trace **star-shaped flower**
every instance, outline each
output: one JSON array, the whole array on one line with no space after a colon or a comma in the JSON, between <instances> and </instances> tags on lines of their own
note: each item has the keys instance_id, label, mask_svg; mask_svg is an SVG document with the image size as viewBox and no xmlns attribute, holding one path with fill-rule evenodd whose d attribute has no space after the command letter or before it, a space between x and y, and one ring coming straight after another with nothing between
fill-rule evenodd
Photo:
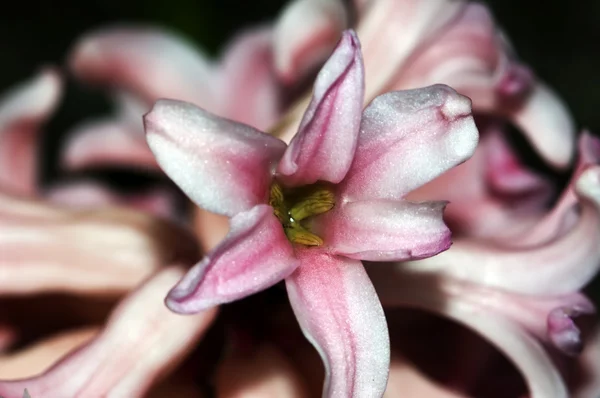
<instances>
[{"instance_id":1,"label":"star-shaped flower","mask_svg":"<svg viewBox=\"0 0 600 398\"><path fill-rule=\"evenodd\" d=\"M467 159L475 149L478 137L471 113L471 102L447 86L437 85L422 89L387 93L378 97L363 111L364 89L364 71L359 41L354 32L346 31L336 49L317 77L312 98L295 137L288 147L283 141L248 126L218 117L185 102L161 99L145 118L148 143L163 170L200 206L210 211L231 217L229 234L221 244L192 269L169 293L166 304L176 312L191 313L247 296L285 279L290 301L305 335L316 347L326 364L327 378L324 392L326 396L380 396L385 389L389 364L389 342L384 314L377 296L360 260L393 261L430 257L450 247L450 232L442 220L444 202L413 203L402 199L407 193Z\"/></svg>"}]
</instances>

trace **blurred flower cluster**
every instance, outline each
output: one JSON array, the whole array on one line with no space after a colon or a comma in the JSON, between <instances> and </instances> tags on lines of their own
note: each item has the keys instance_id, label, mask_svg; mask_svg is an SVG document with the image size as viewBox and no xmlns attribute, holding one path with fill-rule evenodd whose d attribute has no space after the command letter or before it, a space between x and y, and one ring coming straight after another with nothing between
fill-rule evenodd
<instances>
[{"instance_id":1,"label":"blurred flower cluster","mask_svg":"<svg viewBox=\"0 0 600 398\"><path fill-rule=\"evenodd\" d=\"M600 269L600 138L577 128L565 103L520 60L484 4L459 0L293 0L272 23L245 30L225 46L219 59L210 59L175 34L158 27L125 25L94 30L75 41L65 69L46 67L29 81L17 84L0 98L0 397L42 397L469 397L598 398L600 394L600 335L593 303L581 292ZM63 180L42 185L44 126L60 103L67 73L85 83L106 88L115 102L115 113L74 126L57 157ZM114 189L94 177L99 169L125 172L127 189ZM539 158L547 170L571 175L566 185L532 167L531 157ZM139 183L138 176L153 176L158 183Z\"/></svg>"}]
</instances>

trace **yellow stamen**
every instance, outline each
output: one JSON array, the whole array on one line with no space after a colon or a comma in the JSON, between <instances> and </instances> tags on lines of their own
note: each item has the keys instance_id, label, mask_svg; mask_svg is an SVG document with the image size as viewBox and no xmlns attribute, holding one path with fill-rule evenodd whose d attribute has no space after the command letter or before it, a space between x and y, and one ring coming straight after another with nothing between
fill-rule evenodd
<instances>
[{"instance_id":1,"label":"yellow stamen","mask_svg":"<svg viewBox=\"0 0 600 398\"><path fill-rule=\"evenodd\" d=\"M269 205L273 207L275 216L283 223L288 222L287 209L285 205L284 199L283 192L280 185L275 182L273 182L270 188Z\"/></svg>"},{"instance_id":2,"label":"yellow stamen","mask_svg":"<svg viewBox=\"0 0 600 398\"><path fill-rule=\"evenodd\" d=\"M295 204L291 208L289 212L290 216L296 221L300 221L309 217L324 213L330 210L334 207L335 201L334 193L331 190L324 187L320 187L308 195L302 198Z\"/></svg>"},{"instance_id":3,"label":"yellow stamen","mask_svg":"<svg viewBox=\"0 0 600 398\"><path fill-rule=\"evenodd\" d=\"M323 240L318 236L310 232L300 225L296 223L292 224L284 227L287 238L292 242L309 246L319 246L323 244Z\"/></svg>"}]
</instances>

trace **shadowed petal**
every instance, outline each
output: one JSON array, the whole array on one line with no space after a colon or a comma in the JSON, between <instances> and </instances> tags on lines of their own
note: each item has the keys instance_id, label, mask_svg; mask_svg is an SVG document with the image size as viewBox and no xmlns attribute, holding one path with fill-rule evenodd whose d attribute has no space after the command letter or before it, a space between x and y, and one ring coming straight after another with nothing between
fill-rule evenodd
<instances>
[{"instance_id":1,"label":"shadowed petal","mask_svg":"<svg viewBox=\"0 0 600 398\"><path fill-rule=\"evenodd\" d=\"M554 234L546 240L524 247L517 238L512 245L495 245L479 241L459 238L455 239L452 249L435 257L407 264L416 271L425 272L437 272L457 278L526 294L560 295L576 291L589 282L597 273L600 266L600 202L600 166L590 166L580 174L575 185L575 190L581 204L581 210L578 217L567 211L562 221L567 223L566 227L558 223Z\"/></svg>"},{"instance_id":2,"label":"shadowed petal","mask_svg":"<svg viewBox=\"0 0 600 398\"><path fill-rule=\"evenodd\" d=\"M283 181L292 186L312 184L319 180L339 183L347 173L354 155L361 117L364 93L364 74L359 41L354 32L346 30L334 52L320 72L314 86L313 98L301 122L298 132L294 137L279 164L277 171Z\"/></svg>"},{"instance_id":3,"label":"shadowed petal","mask_svg":"<svg viewBox=\"0 0 600 398\"><path fill-rule=\"evenodd\" d=\"M277 21L274 37L275 63L276 71L282 79L289 83L296 82L327 58L338 41L342 31L347 25L348 18L346 8L341 0L296 0L288 3Z\"/></svg>"},{"instance_id":4,"label":"shadowed petal","mask_svg":"<svg viewBox=\"0 0 600 398\"><path fill-rule=\"evenodd\" d=\"M362 42L366 73L366 100L370 100L380 93L389 85L391 80L419 45L429 39L460 13L465 4L464 2L448 0L436 1L402 0L378 0L371 3L362 17L357 30Z\"/></svg>"},{"instance_id":5,"label":"shadowed petal","mask_svg":"<svg viewBox=\"0 0 600 398\"><path fill-rule=\"evenodd\" d=\"M218 99L212 97L210 102L198 102L197 105L210 110L215 106L212 102L218 102L217 114L262 130L267 129L278 119L280 110L280 89L273 68L273 34L271 28L263 28L250 30L239 35L226 47L222 57L219 72L219 81Z\"/></svg>"},{"instance_id":6,"label":"shadowed petal","mask_svg":"<svg viewBox=\"0 0 600 398\"><path fill-rule=\"evenodd\" d=\"M72 209L90 209L102 207L117 206L127 207L153 215L169 219L177 219L176 197L171 191L157 187L148 189L144 191L131 194L119 194L100 184L90 181L84 181L68 184L58 184L44 191L44 197L51 202Z\"/></svg>"},{"instance_id":7,"label":"shadowed petal","mask_svg":"<svg viewBox=\"0 0 600 398\"><path fill-rule=\"evenodd\" d=\"M478 141L478 133L471 115L471 104L469 99L460 95L447 86L437 85L428 88L387 93L376 98L364 111L354 160L341 189L342 195L350 200L369 199L400 199L409 192L469 158L474 151Z\"/></svg>"},{"instance_id":8,"label":"shadowed petal","mask_svg":"<svg viewBox=\"0 0 600 398\"><path fill-rule=\"evenodd\" d=\"M450 202L444 213L445 219L452 227L453 232L471 236L498 239L521 233L541 219L554 192L551 182L522 165L506 141L500 125L493 123L480 126L481 140L473 156L464 163L449 170L434 180L407 195L408 200L418 201L446 199Z\"/></svg>"},{"instance_id":9,"label":"shadowed petal","mask_svg":"<svg viewBox=\"0 0 600 398\"><path fill-rule=\"evenodd\" d=\"M83 80L127 89L143 97L150 104L160 98L174 98L208 106L213 95L213 67L194 47L172 33L160 29L145 27L114 27L93 32L79 40L72 52L69 62L74 73Z\"/></svg>"},{"instance_id":10,"label":"shadowed petal","mask_svg":"<svg viewBox=\"0 0 600 398\"><path fill-rule=\"evenodd\" d=\"M399 269L394 272L377 264L369 267L369 274L384 305L407 306L427 310L458 321L479 333L496 346L508 357L523 374L526 381L532 398L566 398L570 395L558 371L540 343L519 324L501 315L490 312L481 299L473 300L466 294L452 294L440 288L438 279L422 275L412 275Z\"/></svg>"},{"instance_id":11,"label":"shadowed petal","mask_svg":"<svg viewBox=\"0 0 600 398\"><path fill-rule=\"evenodd\" d=\"M220 304L236 300L257 292L273 285L291 274L298 264L294 256L294 251L284 232L281 224L273 213L273 208L267 205L259 205L249 211L238 214L231 219L230 231L225 240L199 263L195 265L177 285L170 291L166 303L173 311L181 313L193 313Z\"/></svg>"},{"instance_id":12,"label":"shadowed petal","mask_svg":"<svg viewBox=\"0 0 600 398\"><path fill-rule=\"evenodd\" d=\"M76 351L42 375L24 380L0 382L0 395L9 397L18 396L26 387L32 397L74 397L113 396L126 397L143 396L150 386L172 369L188 351L192 350L211 323L217 311L212 310L193 316L184 317L168 312L162 301L162 293L181 276L182 270L170 267L150 279L136 291L131 294L117 307L101 334L88 344Z\"/></svg>"},{"instance_id":13,"label":"shadowed petal","mask_svg":"<svg viewBox=\"0 0 600 398\"><path fill-rule=\"evenodd\" d=\"M293 364L281 351L268 343L259 347L250 354L238 353L234 352L222 361L217 371L216 383L216 389L219 397L229 398L262 397L268 397L303 398L309 396L301 376L295 368Z\"/></svg>"},{"instance_id":14,"label":"shadowed petal","mask_svg":"<svg viewBox=\"0 0 600 398\"><path fill-rule=\"evenodd\" d=\"M386 386L390 359L389 341L386 322L381 305L362 265L359 261L333 256L311 249L298 249L296 253L302 265L285 281L290 301L299 323L307 339L315 346L326 366L326 379L323 396L328 397L375 397L382 396Z\"/></svg>"},{"instance_id":15,"label":"shadowed petal","mask_svg":"<svg viewBox=\"0 0 600 398\"><path fill-rule=\"evenodd\" d=\"M155 157L148 146L141 128L139 130L125 122L117 119L108 119L89 122L77 127L70 133L63 152L61 163L68 170L76 170L88 167L101 166L115 166L137 167L154 170L158 169ZM141 121L142 114L140 112L139 117Z\"/></svg>"},{"instance_id":16,"label":"shadowed petal","mask_svg":"<svg viewBox=\"0 0 600 398\"><path fill-rule=\"evenodd\" d=\"M136 285L157 268L173 261L196 262L199 255L193 236L188 232L166 222L123 209L105 209L94 211L73 211L36 202L19 200L3 195L0 202L0 288L0 294L26 294L44 292L108 293L125 291Z\"/></svg>"},{"instance_id":17,"label":"shadowed petal","mask_svg":"<svg viewBox=\"0 0 600 398\"><path fill-rule=\"evenodd\" d=\"M211 114L188 103L169 100L159 100L144 119L148 143L162 169L196 204L212 212L232 216L239 212L249 210L257 204L266 202L273 168L287 147L282 141L252 128Z\"/></svg>"},{"instance_id":18,"label":"shadowed petal","mask_svg":"<svg viewBox=\"0 0 600 398\"><path fill-rule=\"evenodd\" d=\"M451 243L450 231L443 222L444 202L413 203L405 201L373 200L346 203L323 215L318 226L315 230L333 253L356 259L375 261L396 261L429 257L449 248Z\"/></svg>"},{"instance_id":19,"label":"shadowed petal","mask_svg":"<svg viewBox=\"0 0 600 398\"><path fill-rule=\"evenodd\" d=\"M52 69L45 69L32 80L18 86L3 95L0 101L0 185L3 189L22 194L33 194L36 189L37 181L39 129L54 110L58 103L62 92L61 80L57 72Z\"/></svg>"}]
</instances>

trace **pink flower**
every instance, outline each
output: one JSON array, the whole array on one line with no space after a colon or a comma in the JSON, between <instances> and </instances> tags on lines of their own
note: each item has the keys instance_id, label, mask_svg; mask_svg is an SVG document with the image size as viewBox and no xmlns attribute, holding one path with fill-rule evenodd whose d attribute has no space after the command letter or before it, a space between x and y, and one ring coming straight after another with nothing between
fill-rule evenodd
<instances>
[{"instance_id":1,"label":"pink flower","mask_svg":"<svg viewBox=\"0 0 600 398\"><path fill-rule=\"evenodd\" d=\"M580 390L590 390L592 385L597 385L600 365L597 359L590 361L588 352L578 363L590 376L575 382L571 373L578 370L565 356L576 357L585 350L584 334L579 325L579 319L595 314L594 305L579 292L598 272L600 265L600 141L584 132L579 141L580 160L571 182L552 211L522 231L500 239L457 236L451 249L435 257L414 262L397 263L394 273L383 267L370 266L369 271L384 305L414 307L434 312L459 322L477 331L509 357L523 375L532 397L550 397L585 396L575 394Z\"/></svg>"},{"instance_id":2,"label":"pink flower","mask_svg":"<svg viewBox=\"0 0 600 398\"><path fill-rule=\"evenodd\" d=\"M446 249L451 245L449 231L442 221L443 202L412 203L402 199L407 193L469 157L477 142L477 131L471 116L470 101L446 86L434 86L418 90L388 93L375 99L363 112L363 65L358 40L354 32L346 32L338 46L317 77L312 100L290 145L248 126L218 117L185 102L160 100L145 118L148 143L164 171L200 206L210 211L231 217L231 227L227 238L190 271L169 293L166 304L176 312L191 313L245 297L285 279L292 307L304 332L320 353L327 369L326 396L381 395L385 388L389 363L389 351L386 324L380 304L360 260L387 261L429 257Z\"/></svg>"},{"instance_id":3,"label":"pink flower","mask_svg":"<svg viewBox=\"0 0 600 398\"><path fill-rule=\"evenodd\" d=\"M32 368L21 369L29 376L18 380L0 381L0 395L7 398L20 397L26 387L32 397L83 397L116 396L129 397L142 396L163 377L174 369L196 345L213 321L216 311L212 310L189 317L183 317L172 313L165 308L161 298L161 292L176 281L183 273L180 268L172 267L160 271L131 293L118 305L100 332L85 333L75 341L79 346L39 375L31 377ZM12 361L12 369L19 368L19 362L32 364L35 369L41 362L45 362L51 352L37 349L32 352L17 353ZM11 360L0 358L0 368L3 363L11 364Z\"/></svg>"}]
</instances>

